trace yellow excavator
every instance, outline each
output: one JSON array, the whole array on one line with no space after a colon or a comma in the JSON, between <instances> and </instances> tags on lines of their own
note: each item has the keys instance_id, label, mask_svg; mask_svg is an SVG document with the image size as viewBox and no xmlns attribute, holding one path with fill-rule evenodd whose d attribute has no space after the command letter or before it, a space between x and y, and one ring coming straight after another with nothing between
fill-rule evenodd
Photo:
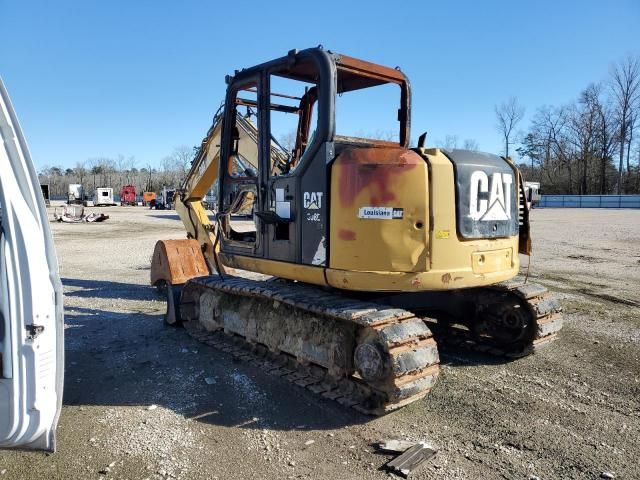
<instances>
[{"instance_id":1,"label":"yellow excavator","mask_svg":"<svg viewBox=\"0 0 640 480\"><path fill-rule=\"evenodd\" d=\"M290 51L286 56L228 75L226 96L181 188L176 192L175 207L187 231L187 239L158 241L152 259L151 284L163 287L167 294L167 324L183 325L192 336L307 389L369 414L382 414L426 396L439 374L438 345L450 344L508 357L524 357L555 338L562 325L560 302L542 286L518 278L520 253L532 253L523 179L511 159L474 151L427 148L422 134L416 148L410 148L411 90L404 72L318 48ZM383 87L397 93L397 141L339 135L336 119L337 99ZM297 118L295 143L283 148L274 136L280 113ZM216 207L206 211L203 202L212 188L216 193Z\"/></svg>"}]
</instances>

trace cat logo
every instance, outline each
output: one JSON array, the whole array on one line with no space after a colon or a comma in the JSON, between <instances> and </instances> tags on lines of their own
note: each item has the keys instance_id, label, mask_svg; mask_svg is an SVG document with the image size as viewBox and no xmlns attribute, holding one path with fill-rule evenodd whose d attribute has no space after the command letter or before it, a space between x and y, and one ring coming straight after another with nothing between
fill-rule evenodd
<instances>
[{"instance_id":1,"label":"cat logo","mask_svg":"<svg viewBox=\"0 0 640 480\"><path fill-rule=\"evenodd\" d=\"M303 197L303 205L305 209L316 210L322 208L322 202L323 192L304 192Z\"/></svg>"},{"instance_id":2,"label":"cat logo","mask_svg":"<svg viewBox=\"0 0 640 480\"><path fill-rule=\"evenodd\" d=\"M490 178L484 171L474 171L471 176L470 195L470 216L473 220L488 221L502 221L511 219L511 189L513 182L513 175L504 173L493 173ZM482 193L484 198L488 192L488 199L479 197Z\"/></svg>"}]
</instances>

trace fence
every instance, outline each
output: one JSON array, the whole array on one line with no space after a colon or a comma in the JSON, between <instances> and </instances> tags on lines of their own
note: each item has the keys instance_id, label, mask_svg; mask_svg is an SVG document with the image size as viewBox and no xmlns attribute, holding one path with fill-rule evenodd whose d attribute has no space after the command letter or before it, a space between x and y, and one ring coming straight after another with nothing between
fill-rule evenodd
<instances>
[{"instance_id":1,"label":"fence","mask_svg":"<svg viewBox=\"0 0 640 480\"><path fill-rule=\"evenodd\" d=\"M640 195L542 195L539 203L536 207L543 208L640 208Z\"/></svg>"}]
</instances>

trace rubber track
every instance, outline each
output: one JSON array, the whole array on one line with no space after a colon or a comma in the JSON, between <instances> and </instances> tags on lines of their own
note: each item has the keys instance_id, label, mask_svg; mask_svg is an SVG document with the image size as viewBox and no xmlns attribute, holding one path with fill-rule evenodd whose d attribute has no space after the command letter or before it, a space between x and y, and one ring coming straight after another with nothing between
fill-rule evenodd
<instances>
[{"instance_id":1,"label":"rubber track","mask_svg":"<svg viewBox=\"0 0 640 480\"><path fill-rule=\"evenodd\" d=\"M388 376L384 381L367 382L356 373L338 378L330 374L327 368L286 352L271 351L264 345L231 333L226 333L221 330L206 331L202 325L186 318L184 324L188 332L196 339L246 361L273 375L278 376L322 396L367 414L380 415L420 399L426 395L434 384L439 372L439 356L434 338L422 318L417 318L412 312L347 297L336 291L329 291L307 284L273 281L259 281L236 277L227 277L223 280L216 276L193 278L185 287L185 291L197 290L200 295L211 289L229 295L249 297L286 304L292 308L337 321L355 323L357 330L368 329L384 347L389 363Z\"/></svg>"},{"instance_id":2,"label":"rubber track","mask_svg":"<svg viewBox=\"0 0 640 480\"><path fill-rule=\"evenodd\" d=\"M563 324L562 309L559 300L542 285L533 283L526 283L524 278L517 277L512 280L494 285L487 289L496 292L504 292L514 294L527 306L534 324L533 328L534 334L530 343L520 350L516 351L507 351L490 344L480 342L468 329L456 326L444 326L433 319L425 319L426 323L434 330L438 330L441 335L438 340L447 344L497 356L502 356L510 358L520 358L534 353L537 349L554 341Z\"/></svg>"}]
</instances>

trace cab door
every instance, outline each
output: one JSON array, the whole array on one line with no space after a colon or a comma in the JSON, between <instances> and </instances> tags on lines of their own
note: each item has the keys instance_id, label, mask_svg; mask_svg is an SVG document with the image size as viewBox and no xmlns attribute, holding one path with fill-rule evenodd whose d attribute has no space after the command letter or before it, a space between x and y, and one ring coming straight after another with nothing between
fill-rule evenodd
<instances>
[{"instance_id":1,"label":"cab door","mask_svg":"<svg viewBox=\"0 0 640 480\"><path fill-rule=\"evenodd\" d=\"M228 87L226 99L220 149L219 206L218 214L221 219L222 233L221 240L223 253L262 257L262 245L258 214L263 210L262 205L264 194L262 187L264 173L260 163L260 131L262 127L260 103L261 85L259 74L249 74L235 80Z\"/></svg>"},{"instance_id":2,"label":"cab door","mask_svg":"<svg viewBox=\"0 0 640 480\"><path fill-rule=\"evenodd\" d=\"M4 85L0 79L0 226L0 448L16 447L55 450L55 430L61 409L63 382L63 320L61 284L46 212L37 176L24 139Z\"/></svg>"}]
</instances>

